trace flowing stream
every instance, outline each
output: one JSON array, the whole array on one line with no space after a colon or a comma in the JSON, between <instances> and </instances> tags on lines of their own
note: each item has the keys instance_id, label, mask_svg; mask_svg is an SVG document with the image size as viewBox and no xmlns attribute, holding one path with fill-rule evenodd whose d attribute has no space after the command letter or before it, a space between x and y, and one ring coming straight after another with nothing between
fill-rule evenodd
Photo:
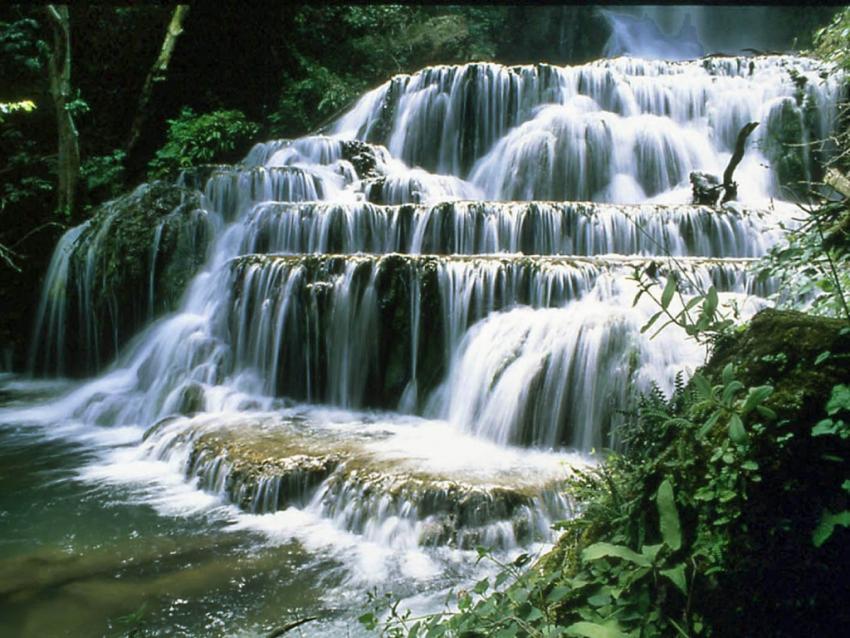
<instances>
[{"instance_id":1,"label":"flowing stream","mask_svg":"<svg viewBox=\"0 0 850 638\"><path fill-rule=\"evenodd\" d=\"M831 132L842 87L839 76L803 57L715 57L677 62L621 57L570 67L475 64L431 67L376 87L322 134L255 145L241 164L188 170L174 187L181 203L157 224L129 305L118 285L109 288L98 260L127 203L147 201L154 187L145 184L94 221L68 231L57 247L46 280L33 341L33 378L6 376L0 388L0 633L7 635L123 635L138 620L153 635L264 635L297 616L319 616L302 627L304 635L356 635L366 590L392 591L414 610L438 610L449 587L471 582L492 568L475 562L477 545L492 547L501 557L544 550L555 538L551 525L574 511L562 485L572 468L595 462L595 451L617 447L624 415L654 382L665 392L704 361L705 352L673 326L652 338L640 328L658 308L646 296L634 307L636 269L653 273L660 286L675 271L684 284L680 305L712 284L746 316L766 305L776 286L756 276L753 265L795 222L788 173L811 178L828 150L804 145ZM739 200L720 208L690 205L690 171L722 173L742 125L759 122L738 171ZM157 283L170 276L165 246L177 245L195 269L170 309ZM108 290L102 310L91 299Z\"/></svg>"}]
</instances>

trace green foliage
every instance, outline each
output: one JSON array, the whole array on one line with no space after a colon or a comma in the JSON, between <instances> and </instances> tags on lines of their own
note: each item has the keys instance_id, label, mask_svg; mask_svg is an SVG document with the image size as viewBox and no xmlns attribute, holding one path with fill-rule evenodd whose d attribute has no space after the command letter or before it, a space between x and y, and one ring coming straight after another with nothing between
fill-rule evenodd
<instances>
[{"instance_id":1,"label":"green foliage","mask_svg":"<svg viewBox=\"0 0 850 638\"><path fill-rule=\"evenodd\" d=\"M324 6L300 6L294 17L293 30L289 39L289 53L295 64L282 76L282 87L275 109L268 115L269 135L291 137L313 131L370 87L398 73L411 72L432 64L495 60L509 22L508 10L503 7L436 7L401 5Z\"/></svg>"},{"instance_id":2,"label":"green foliage","mask_svg":"<svg viewBox=\"0 0 850 638\"><path fill-rule=\"evenodd\" d=\"M847 292L850 288L850 225L850 209L846 202L832 202L822 201L819 205L805 209L807 217L803 224L787 233L787 243L774 246L760 262L760 276L764 278L773 277L777 279L778 291L774 299L780 307L802 308L817 315L850 318Z\"/></svg>"},{"instance_id":3,"label":"green foliage","mask_svg":"<svg viewBox=\"0 0 850 638\"><path fill-rule=\"evenodd\" d=\"M842 68L850 71L850 48L846 45L850 39L850 7L846 7L835 14L830 24L816 31L813 38L814 44L813 53L823 59L837 64Z\"/></svg>"},{"instance_id":4,"label":"green foliage","mask_svg":"<svg viewBox=\"0 0 850 638\"><path fill-rule=\"evenodd\" d=\"M826 407L828 418L820 420L812 429L812 437L836 437L844 442L850 439L850 386L843 384L838 384L832 388L832 392ZM812 540L815 547L820 547L832 537L834 531L837 526L850 527L850 508L834 513L828 509L824 509L818 524L812 535ZM842 482L841 489L850 494L850 478ZM833 458L828 460L838 461L846 464L850 459Z\"/></svg>"},{"instance_id":5,"label":"green foliage","mask_svg":"<svg viewBox=\"0 0 850 638\"><path fill-rule=\"evenodd\" d=\"M221 110L203 114L197 114L190 108L184 107L176 119L168 120L169 130L166 143L156 154L149 164L149 176L153 179L172 177L182 168L190 167L194 165L235 159L234 154L243 153L260 128L255 123L248 121L242 112L235 110Z\"/></svg>"},{"instance_id":6,"label":"green foliage","mask_svg":"<svg viewBox=\"0 0 850 638\"><path fill-rule=\"evenodd\" d=\"M89 113L91 109L87 101L82 98L80 91L76 89L72 98L66 102L64 109L69 112L72 118L76 119L80 116Z\"/></svg>"},{"instance_id":7,"label":"green foliage","mask_svg":"<svg viewBox=\"0 0 850 638\"><path fill-rule=\"evenodd\" d=\"M713 342L729 332L735 323L731 315L722 311L719 305L718 291L712 285L704 293L694 294L687 298L683 290L686 284L693 291L700 291L700 286L694 281L681 281L688 278L683 271L670 270L664 287L659 296L656 291L661 286L655 279L658 266L654 262L645 268L635 267L631 278L638 286L639 290L633 301L635 306L644 295L655 301L659 309L640 330L643 334L655 325L662 317L666 319L651 336L654 337L670 325L676 325L683 329L687 335L701 342ZM674 299L678 299L678 304L673 304Z\"/></svg>"},{"instance_id":8,"label":"green foliage","mask_svg":"<svg viewBox=\"0 0 850 638\"><path fill-rule=\"evenodd\" d=\"M82 164L80 173L89 194L100 200L111 199L121 194L124 186L124 162L127 154L122 150L116 150L109 154L87 158Z\"/></svg>"},{"instance_id":9,"label":"green foliage","mask_svg":"<svg viewBox=\"0 0 850 638\"><path fill-rule=\"evenodd\" d=\"M19 85L26 75L39 73L43 66L43 60L39 52L44 43L37 36L39 29L39 24L31 18L21 18L9 21L0 20L0 50L3 54L3 60L0 64L5 78L11 76Z\"/></svg>"},{"instance_id":10,"label":"green foliage","mask_svg":"<svg viewBox=\"0 0 850 638\"><path fill-rule=\"evenodd\" d=\"M30 100L22 100L15 102L0 102L0 123L4 122L4 116L8 114L16 112L16 111L29 112L33 111L36 107L35 103Z\"/></svg>"},{"instance_id":11,"label":"green foliage","mask_svg":"<svg viewBox=\"0 0 850 638\"><path fill-rule=\"evenodd\" d=\"M363 84L350 76L340 76L321 65L305 58L300 57L300 70L294 75L287 75L284 79L284 87L281 93L276 110L268 116L271 135L277 137L291 137L307 133L360 95L365 88ZM295 79L299 75L303 79Z\"/></svg>"}]
</instances>

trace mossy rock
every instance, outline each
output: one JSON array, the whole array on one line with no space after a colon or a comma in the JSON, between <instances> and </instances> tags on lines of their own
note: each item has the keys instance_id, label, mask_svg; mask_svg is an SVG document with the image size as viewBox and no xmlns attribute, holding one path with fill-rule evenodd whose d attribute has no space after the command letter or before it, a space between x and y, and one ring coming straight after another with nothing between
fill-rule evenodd
<instances>
[{"instance_id":1,"label":"mossy rock","mask_svg":"<svg viewBox=\"0 0 850 638\"><path fill-rule=\"evenodd\" d=\"M378 163L378 154L374 146L357 140L346 140L341 142L342 153L342 157L353 165L357 174L360 179L372 179L381 177L377 167Z\"/></svg>"},{"instance_id":2,"label":"mossy rock","mask_svg":"<svg viewBox=\"0 0 850 638\"><path fill-rule=\"evenodd\" d=\"M746 386L769 384L774 387L774 393L768 403L783 417L821 416L822 407L828 399L834 384L850 381L850 367L843 355L850 355L850 332L843 329L850 327L847 321L815 316L794 311L767 309L757 314L752 320L746 330L717 344L714 354L703 370L715 383L720 383L720 372L729 362L735 366L737 378ZM818 357L827 352L832 355L818 362Z\"/></svg>"},{"instance_id":3,"label":"mossy rock","mask_svg":"<svg viewBox=\"0 0 850 638\"><path fill-rule=\"evenodd\" d=\"M848 622L845 601L850 594L847 566L850 562L850 529L836 528L831 539L822 547L813 547L812 535L824 511L840 511L850 508L850 499L840 485L848 478L847 463L850 458L850 441L834 436L812 436L813 425L827 416L825 407L835 385L850 383L850 325L847 321L818 317L796 312L769 309L756 315L746 330L718 345L715 353L704 371L714 383L720 383L721 371L729 362L735 366L735 376L746 386L770 384L775 390L765 403L777 412L776 420L764 419L764 433L753 438L751 456L758 465L761 480L747 485L747 507L741 510L739 527L728 560L730 569L721 575L719 587L705 599L705 609L713 609L711 621L717 635L769 635L774 636L835 635L831 630ZM733 591L747 591L747 598L729 607L729 595ZM746 425L753 433L757 419L751 416ZM712 435L726 436L724 423Z\"/></svg>"},{"instance_id":4,"label":"mossy rock","mask_svg":"<svg viewBox=\"0 0 850 638\"><path fill-rule=\"evenodd\" d=\"M107 202L99 207L73 246L66 285L68 291L65 360L76 362L70 374L90 374L109 362L123 344L154 316L175 309L186 286L203 262L211 234L207 225L206 214L200 207L200 193L160 181L141 186L131 193Z\"/></svg>"}]
</instances>

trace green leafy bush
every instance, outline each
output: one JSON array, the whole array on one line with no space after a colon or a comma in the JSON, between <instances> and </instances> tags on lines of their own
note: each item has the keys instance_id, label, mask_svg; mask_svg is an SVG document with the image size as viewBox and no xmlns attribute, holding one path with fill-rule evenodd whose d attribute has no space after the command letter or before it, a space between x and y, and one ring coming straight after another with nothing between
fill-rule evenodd
<instances>
[{"instance_id":1,"label":"green leafy bush","mask_svg":"<svg viewBox=\"0 0 850 638\"><path fill-rule=\"evenodd\" d=\"M270 135L277 137L292 137L308 133L359 96L366 87L352 77L338 75L325 67L302 57L300 60L301 72L294 76L285 76L284 85L275 111L269 115ZM294 79L300 75L303 79Z\"/></svg>"},{"instance_id":2,"label":"green leafy bush","mask_svg":"<svg viewBox=\"0 0 850 638\"><path fill-rule=\"evenodd\" d=\"M125 167L124 162L127 154L120 149L106 155L90 157L82 163L80 173L89 196L97 201L114 198L121 194L124 184Z\"/></svg>"},{"instance_id":3,"label":"green leafy bush","mask_svg":"<svg viewBox=\"0 0 850 638\"><path fill-rule=\"evenodd\" d=\"M149 164L149 176L153 179L173 177L180 169L203 163L235 161L259 130L258 125L249 121L240 110L220 110L203 114L197 114L190 108L184 107L176 119L168 120L169 129L166 143L156 154Z\"/></svg>"},{"instance_id":4,"label":"green leafy bush","mask_svg":"<svg viewBox=\"0 0 850 638\"><path fill-rule=\"evenodd\" d=\"M837 64L845 69L850 70L850 49L847 44L850 39L850 7L846 7L835 14L830 24L816 31L814 35L814 54L821 58Z\"/></svg>"}]
</instances>

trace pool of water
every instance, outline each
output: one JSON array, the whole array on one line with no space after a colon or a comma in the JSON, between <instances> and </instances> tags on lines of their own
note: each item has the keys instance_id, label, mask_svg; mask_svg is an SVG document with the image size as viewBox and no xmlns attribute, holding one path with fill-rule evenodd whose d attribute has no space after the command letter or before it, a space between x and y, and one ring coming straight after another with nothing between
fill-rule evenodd
<instances>
[{"instance_id":1,"label":"pool of water","mask_svg":"<svg viewBox=\"0 0 850 638\"><path fill-rule=\"evenodd\" d=\"M69 384L23 382L9 376L0 380L0 635L24 638L57 636L266 636L288 623L306 617L316 617L290 634L306 636L359 636L365 633L355 618L365 611L369 591L391 592L416 611L439 610L450 588L465 585L495 570L491 564L475 564L476 552L446 548L384 548L293 508L265 515L246 514L217 496L201 491L162 460L139 460L140 430L130 427L94 428L67 421L37 425L13 420L23 407L41 404L73 388ZM535 545L532 550L543 551L546 545Z\"/></svg>"}]
</instances>

